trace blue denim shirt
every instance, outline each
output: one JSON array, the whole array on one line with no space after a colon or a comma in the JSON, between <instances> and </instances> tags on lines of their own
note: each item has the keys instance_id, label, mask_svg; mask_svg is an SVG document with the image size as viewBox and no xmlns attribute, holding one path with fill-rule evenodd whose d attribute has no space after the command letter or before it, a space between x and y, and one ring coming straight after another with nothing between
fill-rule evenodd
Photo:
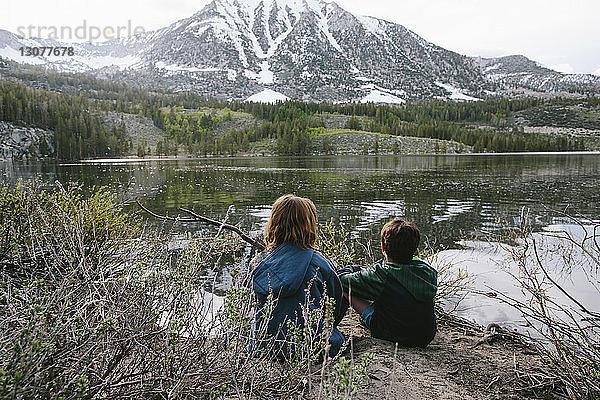
<instances>
[{"instance_id":1,"label":"blue denim shirt","mask_svg":"<svg viewBox=\"0 0 600 400\"><path fill-rule=\"evenodd\" d=\"M259 324L263 309L271 292L276 300L267 328L267 335L274 338L281 345L275 347L280 351L287 352L286 347L283 343L288 336L288 321L295 323L296 327L303 327L305 322L302 313L302 305L308 305L308 310L317 310L322 307L325 295L335 301L333 318L337 320L341 319L342 305L342 288L340 280L329 261L319 252L312 249L302 249L287 243L283 243L269 253L258 265L252 273L252 285L258 304L256 317ZM334 355L338 352L344 341L344 337L335 325L329 339L331 347L330 355ZM324 321L320 320L319 329L322 329Z\"/></svg>"}]
</instances>

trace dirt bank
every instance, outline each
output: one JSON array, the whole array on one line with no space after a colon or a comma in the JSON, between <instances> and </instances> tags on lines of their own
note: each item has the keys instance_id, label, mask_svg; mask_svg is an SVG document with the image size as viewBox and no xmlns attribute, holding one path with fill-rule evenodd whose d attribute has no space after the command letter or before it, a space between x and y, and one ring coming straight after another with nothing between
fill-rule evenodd
<instances>
[{"instance_id":1,"label":"dirt bank","mask_svg":"<svg viewBox=\"0 0 600 400\"><path fill-rule=\"evenodd\" d=\"M396 348L393 343L371 338L367 330L361 327L356 313L351 310L342 323L341 330L347 335L351 334L355 337L353 353L355 359L367 352L372 352L377 358L369 375L369 380L363 385L356 398L361 399L413 399L417 400L454 399L466 400L473 399L497 399L552 398L547 390L526 389L531 383L525 371L533 371L540 366L541 359L531 348L508 335L494 335L479 327L453 319L440 318L438 332L433 342L426 349L416 349Z\"/></svg>"}]
</instances>

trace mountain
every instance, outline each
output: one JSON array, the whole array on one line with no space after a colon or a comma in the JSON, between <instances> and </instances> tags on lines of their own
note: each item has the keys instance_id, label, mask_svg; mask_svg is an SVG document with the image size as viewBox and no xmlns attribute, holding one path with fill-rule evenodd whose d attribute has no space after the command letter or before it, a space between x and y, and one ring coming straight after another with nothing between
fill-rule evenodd
<instances>
[{"instance_id":1,"label":"mountain","mask_svg":"<svg viewBox=\"0 0 600 400\"><path fill-rule=\"evenodd\" d=\"M588 88L593 90L598 88L600 83L600 79L592 74L565 74L543 67L537 63L521 55L514 55L497 58L474 58L475 62L479 65L487 80L499 84L501 88L525 89L535 92L564 92L582 90Z\"/></svg>"},{"instance_id":2,"label":"mountain","mask_svg":"<svg viewBox=\"0 0 600 400\"><path fill-rule=\"evenodd\" d=\"M547 92L600 90L600 78L592 75L566 75L544 68L521 55L492 59L470 58L432 44L401 25L375 18L354 15L334 3L320 0L214 0L200 11L167 27L135 37L94 44L65 44L50 40L24 39L6 31L0 31L0 56L14 61L42 65L62 71L83 72L140 86L165 88L176 91L191 91L222 99L272 101L288 98L319 101L352 101L398 103L415 99L442 98L469 100L492 93ZM22 55L19 47L74 46L75 56L26 57Z\"/></svg>"}]
</instances>

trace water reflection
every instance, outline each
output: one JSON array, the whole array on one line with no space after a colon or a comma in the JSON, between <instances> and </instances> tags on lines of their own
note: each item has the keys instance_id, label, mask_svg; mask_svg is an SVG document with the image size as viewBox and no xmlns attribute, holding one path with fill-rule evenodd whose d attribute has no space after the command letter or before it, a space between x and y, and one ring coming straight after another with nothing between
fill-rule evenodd
<instances>
[{"instance_id":1,"label":"water reflection","mask_svg":"<svg viewBox=\"0 0 600 400\"><path fill-rule=\"evenodd\" d=\"M446 250L437 254L432 263L439 269L444 265L451 265L454 271L461 269L469 274L474 292L464 297L450 298L445 304L445 308L455 310L458 314L483 324L496 323L513 326L520 331L538 335L531 325L536 323L533 319L525 321L517 309L508 305L516 301L526 304L531 296L521 286L518 279L524 279L521 267L515 259L514 254L521 254L522 248L515 248L504 244L476 241L463 241L464 250ZM600 290L598 279L599 267L597 262L598 250L593 241L600 239L598 229L588 225L563 224L558 222L542 229L542 232L533 234L536 244L537 256L533 256L531 248L527 253L526 264L529 271L536 271L536 278L541 283L548 300L547 305L554 315L568 321L568 317L554 303L563 307L573 314L580 311L580 306L552 283L537 266L537 257L553 281L585 307L595 312L599 311L598 297ZM498 296L488 297L481 293L494 292ZM583 243L583 247L573 246L572 243ZM563 238L571 238L573 242Z\"/></svg>"},{"instance_id":2,"label":"water reflection","mask_svg":"<svg viewBox=\"0 0 600 400\"><path fill-rule=\"evenodd\" d=\"M318 209L320 222L327 222L330 218L350 232L353 238L372 241L375 249L382 224L394 216L405 216L418 224L430 245L439 250L450 249L444 256L467 268L479 279L478 284L513 293L515 288L502 269L506 254L476 250L461 250L465 238L485 236L511 226L519 226L522 209L529 209L536 231L566 223L548 209L570 209L587 218L598 219L600 200L600 154L553 154L521 155L395 156L376 157L360 156L289 158L229 158L217 159L129 161L59 164L48 162L34 164L0 163L0 177L12 182L20 178L39 178L46 182L79 182L87 192L94 186L106 186L126 201L139 199L159 213L177 214L177 207L193 208L197 212L216 219L223 218L230 204L236 207L228 220L257 235L263 229L270 214L270 206L281 194L292 193L313 199ZM514 309L499 308L496 302L475 298L462 305L473 310L465 313L481 322L515 321ZM179 238L214 233L214 228L193 224L180 224L174 229ZM227 287L229 279L227 270L206 271L207 281L219 288ZM579 274L568 277L591 299Z\"/></svg>"},{"instance_id":3,"label":"water reflection","mask_svg":"<svg viewBox=\"0 0 600 400\"><path fill-rule=\"evenodd\" d=\"M551 214L544 206L559 209L568 205L585 216L597 215L600 196L600 154L544 154L540 155L494 155L484 156L462 155L440 156L346 156L289 158L239 158L100 162L67 164L41 163L30 165L0 163L0 172L5 179L13 181L19 178L39 177L45 181L80 182L86 190L95 186L107 186L125 200L140 199L157 211L175 214L178 207L192 207L198 212L217 219L224 216L229 205L236 206L230 220L250 231L259 231L268 219L269 205L283 193L293 193L313 199L317 206L321 223L331 218L358 237L376 238L381 225L392 216L403 215L415 221L431 243L440 248L456 248L456 241L472 235L494 232L506 225L516 224L523 207L531 208L538 229L552 222ZM201 226L186 226L185 229L204 230Z\"/></svg>"}]
</instances>

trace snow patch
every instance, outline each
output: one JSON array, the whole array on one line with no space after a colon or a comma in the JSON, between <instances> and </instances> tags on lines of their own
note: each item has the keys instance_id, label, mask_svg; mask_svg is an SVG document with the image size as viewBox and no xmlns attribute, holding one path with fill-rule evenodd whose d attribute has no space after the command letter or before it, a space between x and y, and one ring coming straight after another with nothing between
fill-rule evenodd
<instances>
[{"instance_id":1,"label":"snow patch","mask_svg":"<svg viewBox=\"0 0 600 400\"><path fill-rule=\"evenodd\" d=\"M44 64L46 61L40 57L35 57L21 56L21 52L8 46L0 49L0 56L11 60L17 62L21 63L34 64Z\"/></svg>"},{"instance_id":2,"label":"snow patch","mask_svg":"<svg viewBox=\"0 0 600 400\"><path fill-rule=\"evenodd\" d=\"M600 76L600 68L597 69L597 70L591 73L593 75Z\"/></svg>"},{"instance_id":3,"label":"snow patch","mask_svg":"<svg viewBox=\"0 0 600 400\"><path fill-rule=\"evenodd\" d=\"M373 17L365 16L357 16L357 18L365 29L368 32L378 37L385 36L385 30L381 27L379 19Z\"/></svg>"},{"instance_id":4,"label":"snow patch","mask_svg":"<svg viewBox=\"0 0 600 400\"><path fill-rule=\"evenodd\" d=\"M269 65L268 61L263 61L261 64L261 70L258 75L260 75L258 79L259 83L268 84L273 84L274 80L274 73L269 69Z\"/></svg>"},{"instance_id":5,"label":"snow patch","mask_svg":"<svg viewBox=\"0 0 600 400\"><path fill-rule=\"evenodd\" d=\"M567 63L561 63L563 64L558 64L550 66L548 67L551 69L558 72L566 74L574 74L575 72L574 68L569 64Z\"/></svg>"},{"instance_id":6,"label":"snow patch","mask_svg":"<svg viewBox=\"0 0 600 400\"><path fill-rule=\"evenodd\" d=\"M495 70L501 67L501 65L500 63L496 63L496 64L486 67L485 66L484 72L489 72L493 70Z\"/></svg>"},{"instance_id":7,"label":"snow patch","mask_svg":"<svg viewBox=\"0 0 600 400\"><path fill-rule=\"evenodd\" d=\"M208 67L210 68L202 68L186 66L183 66L175 64L167 64L163 61L155 62L155 68L162 69L173 72L179 72L183 71L188 72L221 72L226 70L218 68Z\"/></svg>"},{"instance_id":8,"label":"snow patch","mask_svg":"<svg viewBox=\"0 0 600 400\"><path fill-rule=\"evenodd\" d=\"M100 56L91 54L87 55L63 56L38 57L22 56L19 50L6 46L0 49L0 56L20 63L39 65L60 65L63 70L82 72L114 66L121 70L127 69L141 62L141 58L136 55L130 55L122 57L107 56Z\"/></svg>"},{"instance_id":9,"label":"snow patch","mask_svg":"<svg viewBox=\"0 0 600 400\"><path fill-rule=\"evenodd\" d=\"M281 93L275 91L271 89L265 89L263 91L251 96L246 99L246 102L253 102L273 104L281 101L285 101L290 99Z\"/></svg>"},{"instance_id":10,"label":"snow patch","mask_svg":"<svg viewBox=\"0 0 600 400\"><path fill-rule=\"evenodd\" d=\"M92 69L99 69L111 66L115 66L122 70L132 67L141 62L141 58L136 55L129 55L124 57L102 56L75 57L71 58L75 61L78 61Z\"/></svg>"},{"instance_id":11,"label":"snow patch","mask_svg":"<svg viewBox=\"0 0 600 400\"><path fill-rule=\"evenodd\" d=\"M264 60L273 56L280 45L291 32L294 28L285 9L289 7L297 20L300 16L303 5L303 0L291 0L287 1L275 0L267 0L263 2L262 0L246 0L239 3L235 2L229 5L232 9L230 15L236 14L237 7L242 7L245 19L239 19L238 28L244 28L244 32L249 38L251 42L253 51L257 58ZM270 31L269 24L269 18L274 6L278 8L277 20L286 26L286 30L277 37L273 38ZM257 19L261 19L263 32L267 41L267 52L263 50L253 29ZM260 6L262 2L262 15L258 15L257 11Z\"/></svg>"},{"instance_id":12,"label":"snow patch","mask_svg":"<svg viewBox=\"0 0 600 400\"><path fill-rule=\"evenodd\" d=\"M201 37L204 32L205 32L211 27L208 25L204 25L206 26L199 27L194 33L195 36L197 37Z\"/></svg>"},{"instance_id":13,"label":"snow patch","mask_svg":"<svg viewBox=\"0 0 600 400\"><path fill-rule=\"evenodd\" d=\"M244 71L244 75L249 79L253 79L262 84L269 85L274 83L274 73L269 69L269 65L268 61L263 61L261 64L261 71L258 73L253 72L255 71L247 70Z\"/></svg>"},{"instance_id":14,"label":"snow patch","mask_svg":"<svg viewBox=\"0 0 600 400\"><path fill-rule=\"evenodd\" d=\"M307 68L306 66L303 70L302 74L301 72L301 77L304 79L308 79L312 77L313 75Z\"/></svg>"},{"instance_id":15,"label":"snow patch","mask_svg":"<svg viewBox=\"0 0 600 400\"><path fill-rule=\"evenodd\" d=\"M310 10L313 11L317 18L317 24L318 26L329 42L338 52L343 53L343 51L341 47L330 31L329 29L329 25L327 16L322 12L322 8L325 3L320 1L305 0Z\"/></svg>"},{"instance_id":16,"label":"snow patch","mask_svg":"<svg viewBox=\"0 0 600 400\"><path fill-rule=\"evenodd\" d=\"M318 24L320 28L330 43L338 52L343 53L343 51L341 47L337 41L333 36L329 30L328 26L328 22L326 18L326 17L321 15Z\"/></svg>"},{"instance_id":17,"label":"snow patch","mask_svg":"<svg viewBox=\"0 0 600 400\"><path fill-rule=\"evenodd\" d=\"M240 61L244 67L248 67L249 65L245 51L242 38L240 33L242 28L245 26L244 22L235 11L235 9L224 7L221 2L215 2L217 12L223 17L209 20L214 28L214 32L225 36L225 37L230 39L238 53Z\"/></svg>"},{"instance_id":18,"label":"snow patch","mask_svg":"<svg viewBox=\"0 0 600 400\"><path fill-rule=\"evenodd\" d=\"M405 103L405 100L394 95L377 90L372 90L370 94L361 99L361 103L375 103L396 104L400 104Z\"/></svg>"},{"instance_id":19,"label":"snow patch","mask_svg":"<svg viewBox=\"0 0 600 400\"><path fill-rule=\"evenodd\" d=\"M466 101L480 101L481 99L469 96L463 93L460 89L448 84L446 84L439 82L435 82L435 84L443 88L449 92L451 93L450 98L451 100Z\"/></svg>"},{"instance_id":20,"label":"snow patch","mask_svg":"<svg viewBox=\"0 0 600 400\"><path fill-rule=\"evenodd\" d=\"M227 72L227 76L228 80L233 81L237 78L237 71L236 71L232 69L228 69Z\"/></svg>"}]
</instances>

